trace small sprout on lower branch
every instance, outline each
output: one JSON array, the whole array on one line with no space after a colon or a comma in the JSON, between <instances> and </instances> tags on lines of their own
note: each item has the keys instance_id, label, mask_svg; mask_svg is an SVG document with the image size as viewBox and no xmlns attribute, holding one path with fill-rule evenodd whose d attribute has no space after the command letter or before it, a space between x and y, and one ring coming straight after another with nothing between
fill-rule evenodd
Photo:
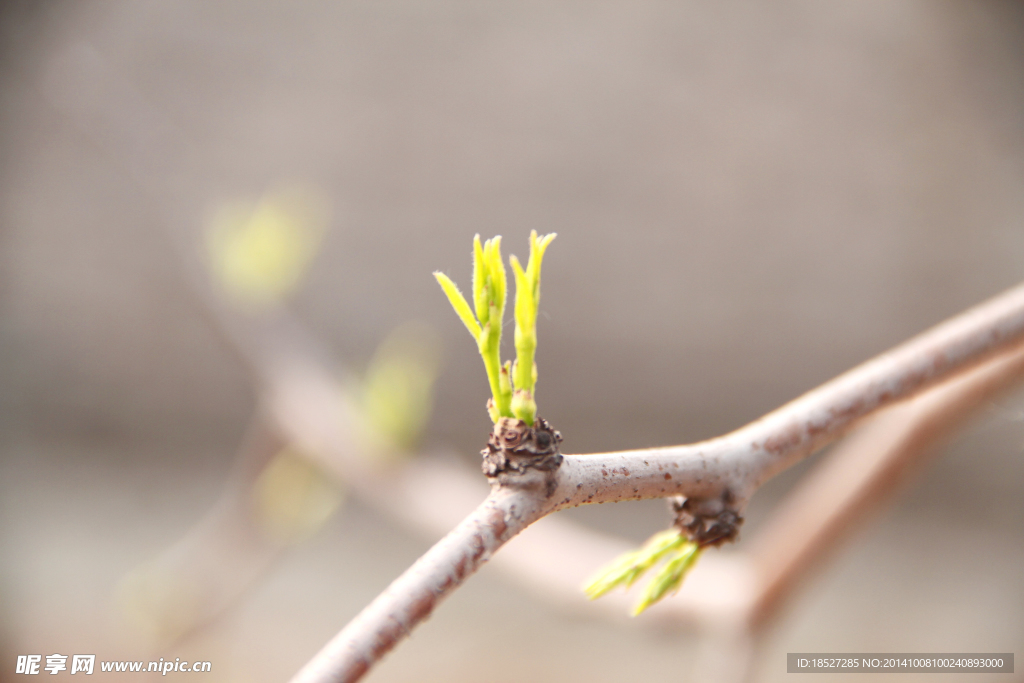
<instances>
[{"instance_id":1,"label":"small sprout on lower branch","mask_svg":"<svg viewBox=\"0 0 1024 683\"><path fill-rule=\"evenodd\" d=\"M664 565L646 586L634 611L634 616L639 615L648 607L659 601L666 595L679 589L686 574L696 562L701 552L700 547L691 541L687 541L667 554L667 561Z\"/></svg>"},{"instance_id":2,"label":"small sprout on lower branch","mask_svg":"<svg viewBox=\"0 0 1024 683\"><path fill-rule=\"evenodd\" d=\"M507 361L502 365L500 358L500 343L506 299L506 272L500 253L500 235L481 244L479 235L474 237L473 299L475 315L466 299L449 277L439 271L434 274L456 312L476 342L485 366L492 394L488 407L490 417L496 425L501 418L517 418L532 427L537 417L535 390L537 379L535 356L537 341L536 323L540 293L540 274L543 255L556 234L539 237L533 230L530 237L530 255L525 270L514 255L510 260L516 280L515 329L516 362Z\"/></svg>"},{"instance_id":3,"label":"small sprout on lower branch","mask_svg":"<svg viewBox=\"0 0 1024 683\"><path fill-rule=\"evenodd\" d=\"M600 570L583 589L591 600L602 596L622 583L628 588L645 572L667 553L681 545L685 540L677 530L668 530L654 535L641 548L624 554Z\"/></svg>"},{"instance_id":4,"label":"small sprout on lower branch","mask_svg":"<svg viewBox=\"0 0 1024 683\"><path fill-rule=\"evenodd\" d=\"M694 565L700 554L699 546L688 539L676 528L654 534L640 549L628 552L604 567L583 587L589 599L597 599L620 585L628 588L650 569L661 562L665 562L645 588L633 615L637 615L669 593L678 590L686 573Z\"/></svg>"}]
</instances>

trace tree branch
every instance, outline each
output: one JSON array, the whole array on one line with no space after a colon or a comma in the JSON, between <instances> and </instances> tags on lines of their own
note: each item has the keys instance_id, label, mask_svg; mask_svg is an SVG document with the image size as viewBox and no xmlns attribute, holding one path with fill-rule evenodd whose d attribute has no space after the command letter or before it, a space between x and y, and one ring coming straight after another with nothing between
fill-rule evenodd
<instances>
[{"instance_id":1,"label":"tree branch","mask_svg":"<svg viewBox=\"0 0 1024 683\"><path fill-rule=\"evenodd\" d=\"M757 573L757 589L750 602L747 617L750 629L761 629L800 582L828 552L845 540L856 526L864 524L871 513L876 513L936 451L934 444L962 426L963 422L997 395L1008 390L1024 377L1024 344L1019 344L967 372L884 412L836 448L827 461L806 476L784 502L753 541L748 553Z\"/></svg>"},{"instance_id":2,"label":"tree branch","mask_svg":"<svg viewBox=\"0 0 1024 683\"><path fill-rule=\"evenodd\" d=\"M706 508L711 514L725 506L741 511L754 491L768 479L823 446L877 408L908 397L935 382L971 366L1024 338L1024 286L1018 286L855 368L747 426L722 437L692 445L588 455L565 456L550 487L523 485L511 477L492 482L494 490L482 505L400 577L333 639L292 679L294 683L320 683L356 680L431 612L433 608L506 541L538 518L555 511L580 504L644 499L680 495L699 502L719 503Z\"/></svg>"},{"instance_id":3,"label":"tree branch","mask_svg":"<svg viewBox=\"0 0 1024 683\"><path fill-rule=\"evenodd\" d=\"M861 418L881 406L906 398L937 380L977 363L1024 336L1024 286L1018 286L941 324L895 348L855 368L748 425L725 436L691 445L568 457L559 474L560 507L677 495L704 498L717 496L728 490L743 502L767 480L828 443Z\"/></svg>"},{"instance_id":4,"label":"tree branch","mask_svg":"<svg viewBox=\"0 0 1024 683\"><path fill-rule=\"evenodd\" d=\"M827 459L806 475L775 511L744 552L719 557L718 567L698 566L674 601L676 610L699 608L704 639L694 669L695 680L746 681L767 626L814 570L853 534L854 529L865 526L939 450L933 446L956 430L997 395L1018 384L1024 376L1024 343L1018 345L879 413L832 452ZM722 579L709 585L697 581L724 569Z\"/></svg>"},{"instance_id":5,"label":"tree branch","mask_svg":"<svg viewBox=\"0 0 1024 683\"><path fill-rule=\"evenodd\" d=\"M534 496L513 490L497 489L457 527L428 551L352 621L295 677L292 681L356 681L417 624L430 615L437 603L472 573L508 540L546 513L546 506Z\"/></svg>"}]
</instances>

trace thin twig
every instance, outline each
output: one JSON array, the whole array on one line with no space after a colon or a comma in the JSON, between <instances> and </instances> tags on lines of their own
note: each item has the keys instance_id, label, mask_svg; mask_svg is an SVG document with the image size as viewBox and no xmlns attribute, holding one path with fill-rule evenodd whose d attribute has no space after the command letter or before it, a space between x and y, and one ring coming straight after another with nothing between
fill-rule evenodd
<instances>
[{"instance_id":1,"label":"thin twig","mask_svg":"<svg viewBox=\"0 0 1024 683\"><path fill-rule=\"evenodd\" d=\"M562 508L584 504L682 495L698 499L722 498L734 501L741 510L752 493L769 478L823 446L875 409L907 397L1024 339L1024 286L1019 286L952 319L833 380L747 426L725 436L693 445L579 456L566 456L556 475L552 494L541 488L496 487L485 503L378 597L293 678L293 683L320 683L357 680L480 564L465 560L476 552L481 535L467 532L480 529L501 530L484 536L488 539L478 558L489 556L507 539L538 518ZM499 526L495 511L507 510L507 517Z\"/></svg>"}]
</instances>

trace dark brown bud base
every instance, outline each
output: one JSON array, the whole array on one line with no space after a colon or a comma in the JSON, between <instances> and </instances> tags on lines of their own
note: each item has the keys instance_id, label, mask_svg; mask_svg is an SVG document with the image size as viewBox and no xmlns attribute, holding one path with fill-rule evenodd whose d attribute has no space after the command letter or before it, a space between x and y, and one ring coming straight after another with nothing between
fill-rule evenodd
<instances>
[{"instance_id":1,"label":"dark brown bud base","mask_svg":"<svg viewBox=\"0 0 1024 683\"><path fill-rule=\"evenodd\" d=\"M533 427L528 426L524 421L512 418L501 418L494 426L489 438L487 447L480 452L483 457L482 469L485 474L494 484L531 487L541 483L552 492L555 480L553 475L562 462L559 446L562 440L560 433L552 428L546 420L538 417ZM538 474L543 476L530 476Z\"/></svg>"},{"instance_id":2,"label":"dark brown bud base","mask_svg":"<svg viewBox=\"0 0 1024 683\"><path fill-rule=\"evenodd\" d=\"M670 506L675 516L674 525L678 528L692 541L702 547L719 545L736 539L743 519L734 508L734 498L730 491L726 490L721 497L709 499L696 499L681 497L674 497L669 499Z\"/></svg>"}]
</instances>

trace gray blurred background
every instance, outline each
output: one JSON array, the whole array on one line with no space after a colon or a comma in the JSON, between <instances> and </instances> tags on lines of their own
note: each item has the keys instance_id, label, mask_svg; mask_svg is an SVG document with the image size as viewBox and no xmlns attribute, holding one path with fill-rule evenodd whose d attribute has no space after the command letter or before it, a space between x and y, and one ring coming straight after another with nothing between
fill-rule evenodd
<instances>
[{"instance_id":1,"label":"gray blurred background","mask_svg":"<svg viewBox=\"0 0 1024 683\"><path fill-rule=\"evenodd\" d=\"M146 657L126 633L112 597L123 574L179 538L214 503L256 400L248 375L185 285L173 243L197 238L211 206L297 181L318 188L335 206L330 230L292 309L357 372L389 330L414 317L432 325L444 342L444 364L426 445L449 444L463 453L470 468L487 434L486 380L471 342L430 275L439 268L468 287L472 234L504 234L505 252L526 256L528 231L559 232L546 259L539 351L541 412L564 433L566 453L690 442L731 430L939 321L1020 281L1024 267L1024 7L1008 2L713 3L609 2L338 2L113 0L6 3L0 11L0 648L0 680L14 679L14 655L95 652L99 659ZM1024 393L998 401L942 452L934 466L799 595L772 632L760 669L761 681L783 680L786 651L1014 651L1024 639ZM374 681L687 680L694 649L692 636L564 615L484 569L371 675ZM158 656L213 660L212 681L282 681L430 544L351 500L317 537L281 561L228 616ZM74 102L121 107L65 67L92 59L169 128L159 135L121 110L113 130L80 113ZM568 513L578 521L640 541L667 523L662 504L613 505ZM787 473L755 499L746 532L751 534L798 473Z\"/></svg>"}]
</instances>

